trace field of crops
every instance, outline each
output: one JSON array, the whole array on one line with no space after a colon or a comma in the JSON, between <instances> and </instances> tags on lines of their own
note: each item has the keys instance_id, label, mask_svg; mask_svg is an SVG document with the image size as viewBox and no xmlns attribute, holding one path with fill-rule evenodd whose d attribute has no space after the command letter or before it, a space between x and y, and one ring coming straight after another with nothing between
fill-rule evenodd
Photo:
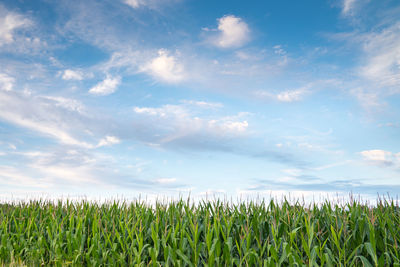
<instances>
[{"instance_id":1,"label":"field of crops","mask_svg":"<svg viewBox=\"0 0 400 267\"><path fill-rule=\"evenodd\" d=\"M185 266L400 266L400 209L394 201L382 201L372 208L355 201L344 205L339 205L326 202L322 205L307 206L285 201L280 202L231 204L218 201L205 201L195 205L184 201L173 202L151 206L139 201L133 203L117 202L102 204L85 202L73 203L55 203L44 201L32 201L28 203L8 204L0 204L0 266L15 263L30 266Z\"/></svg>"}]
</instances>

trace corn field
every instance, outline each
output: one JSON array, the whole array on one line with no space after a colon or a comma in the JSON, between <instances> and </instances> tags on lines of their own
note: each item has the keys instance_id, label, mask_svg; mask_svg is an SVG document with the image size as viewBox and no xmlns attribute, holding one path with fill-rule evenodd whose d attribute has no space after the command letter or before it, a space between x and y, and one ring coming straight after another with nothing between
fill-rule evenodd
<instances>
[{"instance_id":1,"label":"corn field","mask_svg":"<svg viewBox=\"0 0 400 267\"><path fill-rule=\"evenodd\" d=\"M105 203L77 202L53 202L40 200L26 203L0 204L0 266L9 266L19 262L18 266L236 266L400 266L400 209L395 201L382 201L372 207L356 201L341 205L327 201L322 204L307 205L282 201L278 205L275 201L256 203L231 204L216 200L192 204L187 201L179 201L151 206L139 201L130 203L119 201Z\"/></svg>"}]
</instances>

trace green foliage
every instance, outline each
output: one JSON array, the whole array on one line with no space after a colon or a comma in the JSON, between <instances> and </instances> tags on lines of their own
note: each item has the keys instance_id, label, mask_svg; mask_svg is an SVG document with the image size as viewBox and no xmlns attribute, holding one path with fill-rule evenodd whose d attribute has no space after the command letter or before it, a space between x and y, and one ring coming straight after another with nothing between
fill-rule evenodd
<instances>
[{"instance_id":1,"label":"green foliage","mask_svg":"<svg viewBox=\"0 0 400 267\"><path fill-rule=\"evenodd\" d=\"M373 208L358 202L352 202L341 206L326 202L321 205L307 206L284 201L278 205L273 201L269 202L231 204L218 201L204 201L196 205L183 201L172 202L166 205L158 203L153 207L141 202L128 203L119 201L102 204L85 202L70 203L41 201L13 204L0 204L0 266L173 266L353 266L400 266L400 227L400 208L392 201L381 201Z\"/></svg>"}]
</instances>

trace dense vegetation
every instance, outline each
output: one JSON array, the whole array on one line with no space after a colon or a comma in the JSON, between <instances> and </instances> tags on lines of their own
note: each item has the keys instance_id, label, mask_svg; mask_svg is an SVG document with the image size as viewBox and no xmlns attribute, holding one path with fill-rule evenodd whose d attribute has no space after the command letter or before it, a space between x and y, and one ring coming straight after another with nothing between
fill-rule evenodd
<instances>
[{"instance_id":1,"label":"dense vegetation","mask_svg":"<svg viewBox=\"0 0 400 267\"><path fill-rule=\"evenodd\" d=\"M33 201L28 203L8 204L0 204L0 263L8 265L12 262L19 262L29 266L51 265L56 266L148 266L317 266L400 266L400 209L394 201L380 201L374 208L355 201L344 205L339 205L326 202L322 205L307 206L284 201L278 205L273 201L266 203L245 203L237 205L216 201L210 202L206 201L195 205L184 201L172 202L167 205L161 204L150 206L138 201L133 203L117 202L102 204L85 202L73 203L55 203L44 201Z\"/></svg>"}]
</instances>

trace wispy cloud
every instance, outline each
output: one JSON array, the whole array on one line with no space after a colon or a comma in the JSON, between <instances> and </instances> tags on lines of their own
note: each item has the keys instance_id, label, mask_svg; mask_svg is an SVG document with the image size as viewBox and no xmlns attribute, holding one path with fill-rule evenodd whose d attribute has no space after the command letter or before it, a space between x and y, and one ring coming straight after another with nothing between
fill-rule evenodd
<instances>
[{"instance_id":1,"label":"wispy cloud","mask_svg":"<svg viewBox=\"0 0 400 267\"><path fill-rule=\"evenodd\" d=\"M14 88L13 87L15 80L14 78L4 73L0 73L0 90L9 91L10 91Z\"/></svg>"},{"instance_id":2,"label":"wispy cloud","mask_svg":"<svg viewBox=\"0 0 400 267\"><path fill-rule=\"evenodd\" d=\"M211 109L222 108L223 106L223 104L222 103L218 103L202 101L186 100L182 100L181 102L187 105L200 107L201 108Z\"/></svg>"},{"instance_id":3,"label":"wispy cloud","mask_svg":"<svg viewBox=\"0 0 400 267\"><path fill-rule=\"evenodd\" d=\"M351 80L345 81L346 85L349 89L348 92L357 99L362 106L367 110L374 110L383 108L385 105L385 99L390 96L400 94L400 70L399 66L400 50L400 23L397 21L393 22L391 21L382 24L380 27L373 28L367 31L356 30L352 32L346 33L334 34L333 37L342 42L347 42L348 49L357 49L357 53L355 54L356 62L355 66L349 70Z\"/></svg>"},{"instance_id":4,"label":"wispy cloud","mask_svg":"<svg viewBox=\"0 0 400 267\"><path fill-rule=\"evenodd\" d=\"M15 40L14 35L17 30L31 25L32 24L30 20L19 14L12 12L9 11L0 6L0 46L11 43Z\"/></svg>"},{"instance_id":5,"label":"wispy cloud","mask_svg":"<svg viewBox=\"0 0 400 267\"><path fill-rule=\"evenodd\" d=\"M343 0L342 5L342 12L344 15L348 15L352 14L352 12L357 1L358 0Z\"/></svg>"},{"instance_id":6,"label":"wispy cloud","mask_svg":"<svg viewBox=\"0 0 400 267\"><path fill-rule=\"evenodd\" d=\"M176 183L175 179L170 178L158 179L146 179L138 178L137 174L133 174L131 169L125 171L119 163L112 155L100 153L94 150L89 150L80 147L62 146L55 148L46 148L42 147L40 151L36 151L14 152L14 159L17 158L19 162L23 162L24 167L18 169L7 166L0 166L0 183L17 187L25 186L59 191L75 192L84 189L85 195L92 186L97 190L124 189L130 188L151 189L160 189L167 187L171 190L182 185Z\"/></svg>"},{"instance_id":7,"label":"wispy cloud","mask_svg":"<svg viewBox=\"0 0 400 267\"><path fill-rule=\"evenodd\" d=\"M186 105L165 105L157 108L149 107L135 107L134 111L136 115L133 124L136 130L133 134L141 141L154 146L159 146L175 150L204 151L208 150L221 151L231 151L234 139L235 141L245 138L248 134L249 122L246 120L247 114L239 114L232 116L212 116L199 113L195 110L191 109Z\"/></svg>"},{"instance_id":8,"label":"wispy cloud","mask_svg":"<svg viewBox=\"0 0 400 267\"><path fill-rule=\"evenodd\" d=\"M20 168L16 168L11 166L6 166L0 165L0 183L6 186L16 186L20 187L23 186L31 188L42 188L42 189L50 187L54 184L47 179L39 178L34 178L31 173L24 173Z\"/></svg>"},{"instance_id":9,"label":"wispy cloud","mask_svg":"<svg viewBox=\"0 0 400 267\"><path fill-rule=\"evenodd\" d=\"M326 80L317 80L306 84L296 89L285 90L279 91L263 90L259 90L253 91L253 95L259 99L274 100L281 102L285 102L287 103L300 101L304 99L305 97L323 89L328 88L339 85L339 81L332 79Z\"/></svg>"},{"instance_id":10,"label":"wispy cloud","mask_svg":"<svg viewBox=\"0 0 400 267\"><path fill-rule=\"evenodd\" d=\"M84 129L83 122L78 120L82 118L82 114L79 114L79 105L73 101L69 101L62 98L43 97L25 95L18 92L0 92L0 119L9 123L33 130L46 136L51 137L65 144L81 146L89 148L91 145L74 137L74 126L81 124L82 129ZM72 114L67 112L67 110L72 111Z\"/></svg>"},{"instance_id":11,"label":"wispy cloud","mask_svg":"<svg viewBox=\"0 0 400 267\"><path fill-rule=\"evenodd\" d=\"M400 23L397 23L378 32L367 34L363 46L366 64L360 68L360 72L361 76L368 80L376 82L381 86L395 87L392 89L400 93L400 70L399 66L400 58Z\"/></svg>"},{"instance_id":12,"label":"wispy cloud","mask_svg":"<svg viewBox=\"0 0 400 267\"><path fill-rule=\"evenodd\" d=\"M160 5L170 2L176 1L178 0L123 0L122 2L127 5L133 8L133 9L137 9L143 7L148 7L153 9Z\"/></svg>"},{"instance_id":13,"label":"wispy cloud","mask_svg":"<svg viewBox=\"0 0 400 267\"><path fill-rule=\"evenodd\" d=\"M48 101L50 105L54 105L54 107L59 107L70 111L80 113L78 114L85 115L86 113L86 109L84 105L79 101L75 99L68 98L57 96L41 96L40 98L44 100L50 100Z\"/></svg>"}]
</instances>

